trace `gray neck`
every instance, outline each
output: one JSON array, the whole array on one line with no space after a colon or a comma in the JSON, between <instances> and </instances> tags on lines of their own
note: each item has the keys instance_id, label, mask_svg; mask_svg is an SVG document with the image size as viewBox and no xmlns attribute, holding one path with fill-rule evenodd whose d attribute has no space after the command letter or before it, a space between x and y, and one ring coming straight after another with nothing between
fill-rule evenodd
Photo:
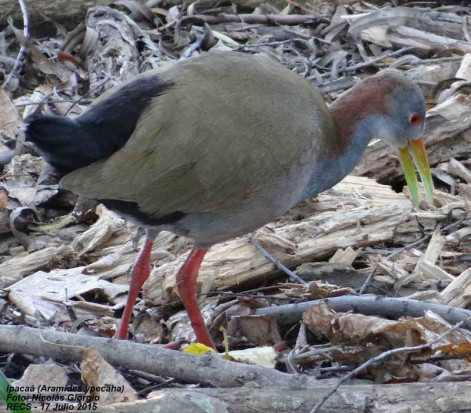
<instances>
[{"instance_id":1,"label":"gray neck","mask_svg":"<svg viewBox=\"0 0 471 413\"><path fill-rule=\"evenodd\" d=\"M368 144L373 137L372 131L377 129L382 124L380 115L374 115L360 121L353 130L352 134L349 138L349 143L343 152L339 157L332 157L332 154L324 159L319 159L314 162L314 169L312 172L311 177L303 193L302 200L305 200L330 188L339 182L354 169L362 156Z\"/></svg>"}]
</instances>

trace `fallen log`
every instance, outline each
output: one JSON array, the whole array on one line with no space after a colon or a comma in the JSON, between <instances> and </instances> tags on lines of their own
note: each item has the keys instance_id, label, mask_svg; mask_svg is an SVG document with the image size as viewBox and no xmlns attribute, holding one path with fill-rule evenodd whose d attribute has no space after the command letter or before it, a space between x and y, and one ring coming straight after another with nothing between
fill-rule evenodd
<instances>
[{"instance_id":1,"label":"fallen log","mask_svg":"<svg viewBox=\"0 0 471 413\"><path fill-rule=\"evenodd\" d=\"M96 348L104 359L115 367L121 367L143 371L161 376L172 377L180 381L220 387L235 387L242 386L250 382L254 382L261 386L284 387L313 387L319 383L314 378L306 375L292 375L259 366L239 363L229 361L214 353L209 353L202 356L197 356L152 345L141 344L125 340L110 339L18 326L0 325L0 353L15 353L49 357L59 360L80 361L84 350L91 347Z\"/></svg>"},{"instance_id":2,"label":"fallen log","mask_svg":"<svg viewBox=\"0 0 471 413\"><path fill-rule=\"evenodd\" d=\"M104 413L138 413L190 411L194 413L216 412L247 413L260 412L283 413L309 413L312 409L330 389L332 385L319 381L317 385L309 389L234 388L230 389L167 389L152 393L152 398L142 401L101 406L100 411ZM322 413L332 413L340 411L344 413L398 413L408 411L434 413L449 413L463 411L463 406L471 406L471 382L460 382L458 383L411 383L384 385L355 384L342 386L322 407Z\"/></svg>"}]
</instances>

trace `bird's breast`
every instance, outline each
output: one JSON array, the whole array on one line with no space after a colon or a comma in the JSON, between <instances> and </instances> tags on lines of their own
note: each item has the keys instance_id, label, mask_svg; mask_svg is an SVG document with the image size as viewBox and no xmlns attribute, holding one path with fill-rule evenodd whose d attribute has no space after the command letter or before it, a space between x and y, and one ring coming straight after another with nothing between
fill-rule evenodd
<instances>
[{"instance_id":1,"label":"bird's breast","mask_svg":"<svg viewBox=\"0 0 471 413\"><path fill-rule=\"evenodd\" d=\"M306 153L283 174L268 182L251 193L242 201L230 207L207 213L189 213L167 229L192 239L198 248L206 248L216 243L249 233L278 218L303 199L303 194L312 174L312 163L305 162L305 158L308 158L310 154Z\"/></svg>"}]
</instances>

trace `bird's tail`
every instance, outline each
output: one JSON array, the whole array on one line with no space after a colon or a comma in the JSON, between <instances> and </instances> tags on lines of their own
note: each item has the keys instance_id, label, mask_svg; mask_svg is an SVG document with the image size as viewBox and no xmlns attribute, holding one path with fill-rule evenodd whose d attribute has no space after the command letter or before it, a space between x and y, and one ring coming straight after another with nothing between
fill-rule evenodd
<instances>
[{"instance_id":1,"label":"bird's tail","mask_svg":"<svg viewBox=\"0 0 471 413\"><path fill-rule=\"evenodd\" d=\"M53 166L65 172L83 167L97 160L94 154L95 141L80 124L75 120L59 116L37 115L32 115L25 119L25 140L33 143L40 154L49 163Z\"/></svg>"}]
</instances>

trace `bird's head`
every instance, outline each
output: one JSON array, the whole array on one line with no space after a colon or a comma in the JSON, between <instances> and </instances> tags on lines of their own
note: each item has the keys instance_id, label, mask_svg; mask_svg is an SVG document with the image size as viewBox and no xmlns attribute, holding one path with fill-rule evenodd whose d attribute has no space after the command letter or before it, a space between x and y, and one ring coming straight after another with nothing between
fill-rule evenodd
<instances>
[{"instance_id":1,"label":"bird's head","mask_svg":"<svg viewBox=\"0 0 471 413\"><path fill-rule=\"evenodd\" d=\"M360 82L349 93L339 100L343 100L333 112L342 111L342 107L356 108L351 113L350 125L358 125L369 130L372 137L381 139L396 149L406 181L409 187L414 205L418 206L420 202L417 177L415 172L414 163L418 170L425 188L426 198L431 203L433 199L433 182L422 136L425 118L425 100L419 87L397 70L385 70Z\"/></svg>"}]
</instances>

